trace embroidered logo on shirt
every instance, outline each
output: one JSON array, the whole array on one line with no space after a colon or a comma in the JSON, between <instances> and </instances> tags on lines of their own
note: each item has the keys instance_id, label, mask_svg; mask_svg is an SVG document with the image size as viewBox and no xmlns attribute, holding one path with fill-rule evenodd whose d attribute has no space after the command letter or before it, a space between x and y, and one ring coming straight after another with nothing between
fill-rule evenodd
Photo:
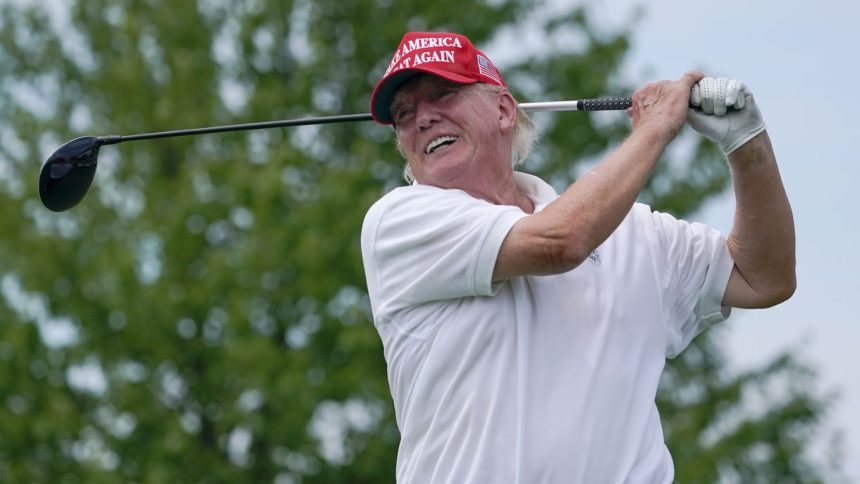
<instances>
[{"instance_id":1,"label":"embroidered logo on shirt","mask_svg":"<svg viewBox=\"0 0 860 484\"><path fill-rule=\"evenodd\" d=\"M587 257L593 262L599 264L601 263L600 253L599 250L595 250Z\"/></svg>"}]
</instances>

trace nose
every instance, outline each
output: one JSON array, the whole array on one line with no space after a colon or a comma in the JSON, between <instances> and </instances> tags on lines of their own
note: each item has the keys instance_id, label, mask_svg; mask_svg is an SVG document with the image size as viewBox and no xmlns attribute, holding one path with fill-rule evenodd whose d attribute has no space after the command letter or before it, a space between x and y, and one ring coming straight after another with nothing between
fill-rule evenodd
<instances>
[{"instance_id":1,"label":"nose","mask_svg":"<svg viewBox=\"0 0 860 484\"><path fill-rule=\"evenodd\" d=\"M430 100L422 99L415 105L416 125L419 130L424 130L429 128L441 119L441 113L437 106Z\"/></svg>"}]
</instances>

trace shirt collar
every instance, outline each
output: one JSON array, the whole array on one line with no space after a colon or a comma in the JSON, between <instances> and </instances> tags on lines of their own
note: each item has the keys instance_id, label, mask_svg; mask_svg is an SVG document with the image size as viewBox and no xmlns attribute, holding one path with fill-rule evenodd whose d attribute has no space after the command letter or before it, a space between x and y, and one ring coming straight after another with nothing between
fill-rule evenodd
<instances>
[{"instance_id":1,"label":"shirt collar","mask_svg":"<svg viewBox=\"0 0 860 484\"><path fill-rule=\"evenodd\" d=\"M514 171L514 180L519 190L533 201L536 206L543 205L552 201L558 197L557 192L548 183L536 176L526 173Z\"/></svg>"}]
</instances>

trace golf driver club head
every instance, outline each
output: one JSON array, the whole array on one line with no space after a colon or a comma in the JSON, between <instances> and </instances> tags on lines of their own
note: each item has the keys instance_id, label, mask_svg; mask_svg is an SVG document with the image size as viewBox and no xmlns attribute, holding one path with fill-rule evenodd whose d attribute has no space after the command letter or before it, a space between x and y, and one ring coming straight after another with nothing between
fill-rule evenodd
<instances>
[{"instance_id":1,"label":"golf driver club head","mask_svg":"<svg viewBox=\"0 0 860 484\"><path fill-rule=\"evenodd\" d=\"M47 160L42 167L39 180L39 192L42 203L49 209L56 212L65 211L76 205L83 199L92 183L96 171L98 150L106 142L102 138L91 136L77 138L68 142L56 150Z\"/></svg>"}]
</instances>

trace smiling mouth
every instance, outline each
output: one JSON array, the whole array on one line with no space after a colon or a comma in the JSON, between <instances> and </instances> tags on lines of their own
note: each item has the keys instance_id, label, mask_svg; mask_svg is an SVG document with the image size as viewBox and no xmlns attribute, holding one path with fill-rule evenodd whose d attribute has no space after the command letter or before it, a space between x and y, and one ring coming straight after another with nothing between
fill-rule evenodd
<instances>
[{"instance_id":1,"label":"smiling mouth","mask_svg":"<svg viewBox=\"0 0 860 484\"><path fill-rule=\"evenodd\" d=\"M441 136L434 139L428 144L424 150L425 154L430 154L435 152L446 148L455 142L459 138L455 136Z\"/></svg>"}]
</instances>

